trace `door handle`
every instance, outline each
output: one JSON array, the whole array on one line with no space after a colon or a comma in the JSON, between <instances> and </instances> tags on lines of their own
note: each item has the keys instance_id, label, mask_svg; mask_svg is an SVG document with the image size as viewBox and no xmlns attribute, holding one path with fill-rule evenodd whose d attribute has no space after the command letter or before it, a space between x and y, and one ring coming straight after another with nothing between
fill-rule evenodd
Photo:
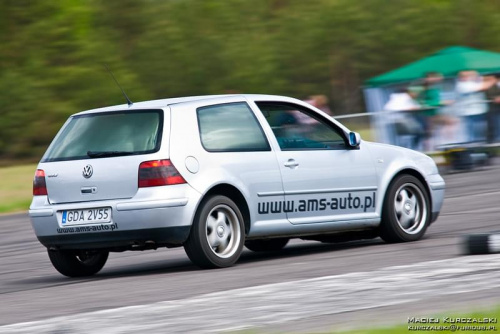
<instances>
[{"instance_id":1,"label":"door handle","mask_svg":"<svg viewBox=\"0 0 500 334\"><path fill-rule=\"evenodd\" d=\"M299 164L298 162L297 162L293 159L289 159L288 161L284 163L284 165L285 167L294 168L300 165Z\"/></svg>"}]
</instances>

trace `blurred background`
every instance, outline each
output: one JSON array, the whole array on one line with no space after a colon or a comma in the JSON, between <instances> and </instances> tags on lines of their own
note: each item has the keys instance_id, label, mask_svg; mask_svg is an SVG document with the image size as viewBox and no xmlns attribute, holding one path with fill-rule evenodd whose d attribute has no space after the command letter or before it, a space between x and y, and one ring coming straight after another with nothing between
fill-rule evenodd
<instances>
[{"instance_id":1,"label":"blurred background","mask_svg":"<svg viewBox=\"0 0 500 334\"><path fill-rule=\"evenodd\" d=\"M3 165L14 164L19 161L38 161L54 135L69 115L82 110L123 103L123 97L102 64L108 65L133 101L191 95L229 93L234 92L280 94L307 100L311 95L324 95L333 115L360 113L367 111L364 90L370 85L367 80L425 57L448 47L458 45L500 52L500 2L493 0L475 1L471 0L438 1L378 0L362 1L340 0L232 0L106 1L98 0L76 1L56 1L2 0L0 5L0 157ZM375 107L383 108L385 100Z\"/></svg>"}]
</instances>

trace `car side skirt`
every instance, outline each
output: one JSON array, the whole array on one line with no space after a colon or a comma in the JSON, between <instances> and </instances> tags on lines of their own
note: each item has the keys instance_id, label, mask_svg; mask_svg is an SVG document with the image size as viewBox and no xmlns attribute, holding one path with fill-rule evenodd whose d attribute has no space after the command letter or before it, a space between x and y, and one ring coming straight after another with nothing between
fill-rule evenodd
<instances>
[{"instance_id":1,"label":"car side skirt","mask_svg":"<svg viewBox=\"0 0 500 334\"><path fill-rule=\"evenodd\" d=\"M300 237L309 235L313 235L321 233L332 233L348 231L373 229L379 226L380 222L380 217L376 218L328 222L302 224L300 225L291 225L288 220L279 220L271 222L266 221L261 224L258 221L253 224L247 237L249 239L267 237L279 237L283 236L290 237Z\"/></svg>"}]
</instances>

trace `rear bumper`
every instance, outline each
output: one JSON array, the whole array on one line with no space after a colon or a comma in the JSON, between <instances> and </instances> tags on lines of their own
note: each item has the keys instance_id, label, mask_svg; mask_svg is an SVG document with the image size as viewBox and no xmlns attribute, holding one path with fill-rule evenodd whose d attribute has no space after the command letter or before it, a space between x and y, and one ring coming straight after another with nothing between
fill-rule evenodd
<instances>
[{"instance_id":1,"label":"rear bumper","mask_svg":"<svg viewBox=\"0 0 500 334\"><path fill-rule=\"evenodd\" d=\"M46 196L35 196L29 211L31 222L36 235L39 240L44 246L63 249L107 249L114 250L141 249L180 245L184 243L188 236L196 208L201 195L188 185L169 186L169 194L176 198L162 198L160 188L154 190L153 196L138 196L128 200L120 200L98 201L50 205ZM111 221L107 223L98 223L66 226L61 223L62 210L81 210L104 207L111 207Z\"/></svg>"},{"instance_id":2,"label":"rear bumper","mask_svg":"<svg viewBox=\"0 0 500 334\"><path fill-rule=\"evenodd\" d=\"M116 204L116 211L130 211L148 209L158 209L171 207L184 206L188 203L188 198L179 198L177 199L162 200L140 201L132 201L122 202L118 201ZM49 217L54 215L58 210L71 209L75 208L75 205L68 208L60 208L63 207L68 207L67 206L59 206L55 209L51 208L45 209L29 209L29 217ZM86 202L83 206L81 205L76 205L79 208L109 206L101 204L103 202L91 202L90 207Z\"/></svg>"},{"instance_id":3,"label":"rear bumper","mask_svg":"<svg viewBox=\"0 0 500 334\"><path fill-rule=\"evenodd\" d=\"M190 230L190 226L181 226L177 227L155 228L149 229L91 233L66 234L47 236L39 236L38 239L42 244L48 248L65 249L101 249L118 250L139 249L137 250L159 247L181 245L188 238Z\"/></svg>"}]
</instances>

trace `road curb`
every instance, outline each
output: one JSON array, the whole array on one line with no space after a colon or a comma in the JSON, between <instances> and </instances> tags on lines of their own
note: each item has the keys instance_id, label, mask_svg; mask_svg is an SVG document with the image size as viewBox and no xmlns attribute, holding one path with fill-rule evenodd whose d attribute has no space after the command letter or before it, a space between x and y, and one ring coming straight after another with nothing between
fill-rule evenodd
<instances>
[{"instance_id":1,"label":"road curb","mask_svg":"<svg viewBox=\"0 0 500 334\"><path fill-rule=\"evenodd\" d=\"M500 253L500 233L492 233L490 234L474 234L465 236L463 242L463 247L466 254L474 255L479 254L487 254Z\"/></svg>"}]
</instances>

